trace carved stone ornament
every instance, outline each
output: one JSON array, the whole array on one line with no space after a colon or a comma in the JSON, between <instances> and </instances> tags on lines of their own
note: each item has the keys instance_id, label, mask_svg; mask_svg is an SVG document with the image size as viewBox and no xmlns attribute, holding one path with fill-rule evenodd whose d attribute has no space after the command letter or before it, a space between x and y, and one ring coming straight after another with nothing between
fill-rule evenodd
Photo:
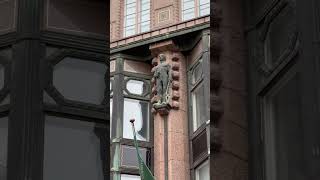
<instances>
[{"instance_id":1,"label":"carved stone ornament","mask_svg":"<svg viewBox=\"0 0 320 180\"><path fill-rule=\"evenodd\" d=\"M170 97L170 93L172 78L171 66L167 63L166 62L166 56L163 54L159 54L159 58L160 64L158 64L155 68L154 72L153 77L155 81L156 93L157 99L158 101L152 105L156 109L162 108L165 106L170 106L169 103Z\"/></svg>"}]
</instances>

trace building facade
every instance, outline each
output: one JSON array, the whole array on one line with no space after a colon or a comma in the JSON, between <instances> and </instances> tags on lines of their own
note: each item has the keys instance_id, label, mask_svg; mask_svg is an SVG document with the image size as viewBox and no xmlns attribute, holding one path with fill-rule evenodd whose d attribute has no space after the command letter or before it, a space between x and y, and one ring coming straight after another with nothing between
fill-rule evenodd
<instances>
[{"instance_id":1,"label":"building facade","mask_svg":"<svg viewBox=\"0 0 320 180\"><path fill-rule=\"evenodd\" d=\"M212 102L212 118L213 123L212 132L213 155L211 163L211 175L213 179L224 180L289 180L319 179L320 156L319 143L319 91L318 77L319 71L319 34L320 5L318 1L289 0L245 0L241 1L223 0L213 0L213 20L214 25L212 35L213 42L211 54L213 65L211 80L217 84L210 86L215 89L211 94Z\"/></svg>"},{"instance_id":2,"label":"building facade","mask_svg":"<svg viewBox=\"0 0 320 180\"><path fill-rule=\"evenodd\" d=\"M130 119L134 118L141 155L158 180L206 180L210 178L209 173L210 135L209 131L210 117L210 67L210 0L111 0L110 25L111 50L110 65L110 106L111 132L110 136L111 158L111 180L135 180L139 178L138 164L134 147ZM160 108L154 108L158 100L157 85L154 73L160 63L160 56L165 59L165 63L169 65L172 78L166 91L169 97L167 106Z\"/></svg>"}]
</instances>

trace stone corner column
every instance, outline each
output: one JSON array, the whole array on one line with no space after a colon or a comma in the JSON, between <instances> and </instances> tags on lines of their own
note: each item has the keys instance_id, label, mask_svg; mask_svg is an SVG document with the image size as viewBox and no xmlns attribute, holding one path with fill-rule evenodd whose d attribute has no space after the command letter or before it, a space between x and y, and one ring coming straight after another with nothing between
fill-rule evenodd
<instances>
[{"instance_id":1,"label":"stone corner column","mask_svg":"<svg viewBox=\"0 0 320 180\"><path fill-rule=\"evenodd\" d=\"M187 76L186 59L171 39L150 45L151 52L154 58L152 62L153 66L152 73L160 62L158 56L160 53L166 55L166 61L171 67L172 79L172 83L169 89L169 105L152 109L154 120L154 173L157 180L190 180L189 148L188 127L187 104ZM152 91L153 96L152 103L156 103L155 88L155 81L153 78L152 82L153 86Z\"/></svg>"}]
</instances>

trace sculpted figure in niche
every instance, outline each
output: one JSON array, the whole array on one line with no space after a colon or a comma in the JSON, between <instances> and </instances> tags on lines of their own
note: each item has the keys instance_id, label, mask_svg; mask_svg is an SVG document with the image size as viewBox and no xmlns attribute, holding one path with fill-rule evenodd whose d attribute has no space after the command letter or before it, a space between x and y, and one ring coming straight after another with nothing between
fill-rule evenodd
<instances>
[{"instance_id":1,"label":"sculpted figure in niche","mask_svg":"<svg viewBox=\"0 0 320 180\"><path fill-rule=\"evenodd\" d=\"M166 56L163 54L159 54L159 59L160 63L156 68L153 76L155 80L156 84L156 88L158 100L158 102L153 105L155 106L164 105L169 103L169 90L172 79L171 72L171 66L167 63L166 62Z\"/></svg>"}]
</instances>

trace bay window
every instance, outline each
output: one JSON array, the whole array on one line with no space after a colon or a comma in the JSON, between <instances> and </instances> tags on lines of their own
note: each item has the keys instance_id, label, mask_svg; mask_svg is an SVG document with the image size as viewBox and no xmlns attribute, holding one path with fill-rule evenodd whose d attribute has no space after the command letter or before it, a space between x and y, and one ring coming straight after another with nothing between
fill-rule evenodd
<instances>
[{"instance_id":1,"label":"bay window","mask_svg":"<svg viewBox=\"0 0 320 180\"><path fill-rule=\"evenodd\" d=\"M190 52L188 58L188 88L189 114L190 157L191 179L196 180L209 180L209 172L210 150L210 61L209 40L210 34L208 31L204 31L201 39Z\"/></svg>"},{"instance_id":2,"label":"bay window","mask_svg":"<svg viewBox=\"0 0 320 180\"><path fill-rule=\"evenodd\" d=\"M207 121L206 116L204 116L206 110L205 105L205 88L203 79L202 64L202 59L200 59L191 71L191 93L192 109L193 129L193 131L195 131L203 124Z\"/></svg>"},{"instance_id":3,"label":"bay window","mask_svg":"<svg viewBox=\"0 0 320 180\"><path fill-rule=\"evenodd\" d=\"M140 154L143 161L149 166L151 166L151 150L153 141L151 133L152 133L151 128L152 127L150 109L151 109L150 102L150 94L151 88L150 81L152 77L151 74L146 74L143 72L151 72L150 65L144 62L129 60L121 57L114 60L116 65L115 71L110 73L112 84L111 93L112 101L110 105L110 113L112 110L112 126L111 142L110 146L112 159L111 164L112 179L131 180L140 179L139 174L139 165L136 150L133 141L133 136L132 125L130 122L131 119L135 119L135 128ZM144 67L146 71L140 70Z\"/></svg>"}]
</instances>

